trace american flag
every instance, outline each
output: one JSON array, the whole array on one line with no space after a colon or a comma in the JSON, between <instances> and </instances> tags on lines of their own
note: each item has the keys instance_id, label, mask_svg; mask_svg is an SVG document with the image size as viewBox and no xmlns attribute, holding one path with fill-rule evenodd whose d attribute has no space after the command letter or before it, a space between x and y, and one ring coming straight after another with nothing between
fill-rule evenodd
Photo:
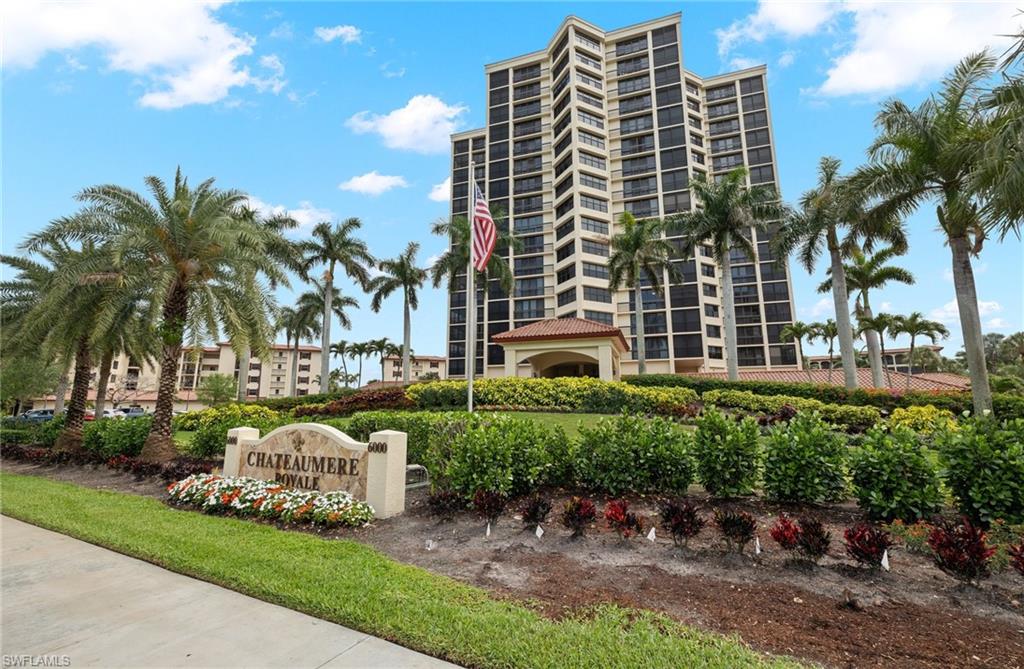
<instances>
[{"instance_id":1,"label":"american flag","mask_svg":"<svg viewBox=\"0 0 1024 669\"><path fill-rule=\"evenodd\" d=\"M472 225L472 248L473 266L478 271L484 271L488 263L496 243L497 231L486 200L479 186L474 181L474 196L475 204Z\"/></svg>"}]
</instances>

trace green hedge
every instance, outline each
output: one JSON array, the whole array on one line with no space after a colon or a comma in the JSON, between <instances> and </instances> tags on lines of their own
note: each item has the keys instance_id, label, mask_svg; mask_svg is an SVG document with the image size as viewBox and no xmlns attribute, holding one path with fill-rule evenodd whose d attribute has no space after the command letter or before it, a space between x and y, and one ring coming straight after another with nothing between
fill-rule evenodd
<instances>
[{"instance_id":1,"label":"green hedge","mask_svg":"<svg viewBox=\"0 0 1024 669\"><path fill-rule=\"evenodd\" d=\"M874 519L891 520L898 519L910 522L929 517L941 507L943 496L938 468L932 453L926 450L915 433L907 428L899 427L889 430L878 427L867 432L859 447L853 450L850 467L855 496L861 509Z\"/></svg>"},{"instance_id":2,"label":"green hedge","mask_svg":"<svg viewBox=\"0 0 1024 669\"><path fill-rule=\"evenodd\" d=\"M481 379L474 382L474 402L479 406L488 406L505 408L554 409L595 413L639 412L673 414L698 399L696 393L686 388L643 388L620 382L612 382L591 378L531 378L504 377ZM466 406L468 384L464 381L436 381L415 384L406 389L406 394L420 409L456 409Z\"/></svg>"},{"instance_id":3,"label":"green hedge","mask_svg":"<svg viewBox=\"0 0 1024 669\"><path fill-rule=\"evenodd\" d=\"M767 499L787 502L812 503L842 499L845 489L847 448L845 439L823 422L817 413L807 412L799 414L788 423L774 427L765 441L764 456L763 488Z\"/></svg>"},{"instance_id":4,"label":"green hedge","mask_svg":"<svg viewBox=\"0 0 1024 669\"><path fill-rule=\"evenodd\" d=\"M945 480L957 501L960 512L986 524L998 518L1010 523L1024 523L1024 419L1000 421L990 417L980 417L964 421L954 430L944 430L937 434L936 442L944 468Z\"/></svg>"},{"instance_id":5,"label":"green hedge","mask_svg":"<svg viewBox=\"0 0 1024 669\"><path fill-rule=\"evenodd\" d=\"M358 440L367 441L371 433L381 430L390 429L407 433L407 457L409 463L423 464L426 460L428 448L433 435L443 430L457 420L464 420L470 415L466 412L452 412L442 413L407 411L369 411L355 414L346 420L346 429L341 430Z\"/></svg>"},{"instance_id":6,"label":"green hedge","mask_svg":"<svg viewBox=\"0 0 1024 669\"><path fill-rule=\"evenodd\" d=\"M256 400L247 402L246 404L265 407L278 411L288 411L300 406L311 404L324 404L356 393L358 391L353 388L345 388L341 390L329 393L311 394L302 396L290 397L279 397Z\"/></svg>"},{"instance_id":7,"label":"green hedge","mask_svg":"<svg viewBox=\"0 0 1024 669\"><path fill-rule=\"evenodd\" d=\"M262 437L278 426L294 422L286 415L264 407L247 404L232 404L221 407L202 410L194 425L194 435L188 447L190 454L200 457L211 457L224 454L228 430L240 426L252 427L258 429Z\"/></svg>"},{"instance_id":8,"label":"green hedge","mask_svg":"<svg viewBox=\"0 0 1024 669\"><path fill-rule=\"evenodd\" d=\"M823 384L758 381L729 381L724 379L668 374L650 374L648 375L623 377L624 382L641 387L680 387L689 388L701 394L714 390L734 390L747 391L762 395L781 395L814 399L828 403L875 407L888 412L900 407L931 405L958 414L973 410L971 394L967 391L924 391L896 392L885 389L863 388L849 390L842 386ZM1024 418L1024 396L1005 393L994 393L993 398L994 411L1001 419Z\"/></svg>"},{"instance_id":9,"label":"green hedge","mask_svg":"<svg viewBox=\"0 0 1024 669\"><path fill-rule=\"evenodd\" d=\"M698 480L710 494L719 497L732 497L751 494L757 484L760 459L760 432L756 422L748 417L737 423L712 407L707 407L697 422L693 452L695 460Z\"/></svg>"},{"instance_id":10,"label":"green hedge","mask_svg":"<svg viewBox=\"0 0 1024 669\"><path fill-rule=\"evenodd\" d=\"M134 457L140 454L153 422L151 415L128 419L117 419L107 418L85 423L83 431L83 447L89 451L107 458L122 455Z\"/></svg>"},{"instance_id":11,"label":"green hedge","mask_svg":"<svg viewBox=\"0 0 1024 669\"><path fill-rule=\"evenodd\" d=\"M867 406L854 406L835 404L827 404L818 400L792 396L776 395L759 395L749 391L731 390L712 390L704 393L701 399L705 404L761 412L774 413L787 404L802 412L817 412L828 422L841 427L852 429L867 429L882 420L878 408Z\"/></svg>"}]
</instances>

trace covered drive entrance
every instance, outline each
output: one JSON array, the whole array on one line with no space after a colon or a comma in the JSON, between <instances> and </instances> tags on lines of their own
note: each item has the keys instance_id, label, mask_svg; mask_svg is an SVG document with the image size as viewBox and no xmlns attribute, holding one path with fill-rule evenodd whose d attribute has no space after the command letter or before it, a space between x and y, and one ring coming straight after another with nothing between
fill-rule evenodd
<instances>
[{"instance_id":1,"label":"covered drive entrance","mask_svg":"<svg viewBox=\"0 0 1024 669\"><path fill-rule=\"evenodd\" d=\"M492 342L503 346L505 353L505 376L543 377L573 377L586 376L609 380L619 380L621 355L630 349L619 328L594 321L572 317L540 321L493 336Z\"/></svg>"}]
</instances>

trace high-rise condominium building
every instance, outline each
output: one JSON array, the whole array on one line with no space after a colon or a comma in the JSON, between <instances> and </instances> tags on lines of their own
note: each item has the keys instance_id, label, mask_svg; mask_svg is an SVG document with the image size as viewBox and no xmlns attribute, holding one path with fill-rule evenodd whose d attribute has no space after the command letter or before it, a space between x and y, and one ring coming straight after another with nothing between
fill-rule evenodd
<instances>
[{"instance_id":1,"label":"high-rise condominium building","mask_svg":"<svg viewBox=\"0 0 1024 669\"><path fill-rule=\"evenodd\" d=\"M620 329L630 347L615 372L635 373L635 301L631 289L609 290L607 262L618 216L628 211L638 218L668 216L694 208L688 184L698 173L714 179L739 166L747 166L749 185L776 186L777 172L764 66L711 77L700 77L683 67L679 14L607 32L576 17L567 17L545 49L485 66L488 126L452 135L452 216L467 216L472 177L481 186L493 211L508 212L500 228L519 240L512 248L501 242L495 252L508 259L516 283L510 296L494 280L477 287L476 376L553 375L541 362L518 358L507 367L505 347L491 338L543 319L576 317ZM662 295L645 289L642 300L648 372L678 373L725 369L720 267L701 249L696 258L677 257L672 261L683 280L666 285ZM738 364L747 369L795 368L799 362L794 344L780 342L779 331L793 319L791 284L785 263L776 264L769 242L772 231L756 233L756 260L734 250L731 260L737 319ZM462 275L450 292L448 339L449 377L466 375L466 284ZM592 323L554 329L575 337L586 337ZM525 333L501 336L497 341L538 339L536 326ZM560 373L592 373L593 366L559 364Z\"/></svg>"}]
</instances>

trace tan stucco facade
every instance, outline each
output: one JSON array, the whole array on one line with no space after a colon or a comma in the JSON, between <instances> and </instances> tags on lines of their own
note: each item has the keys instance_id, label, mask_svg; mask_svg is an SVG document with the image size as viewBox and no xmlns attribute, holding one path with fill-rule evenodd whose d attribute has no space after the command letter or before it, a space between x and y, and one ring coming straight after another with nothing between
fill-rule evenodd
<instances>
[{"instance_id":1,"label":"tan stucco facade","mask_svg":"<svg viewBox=\"0 0 1024 669\"><path fill-rule=\"evenodd\" d=\"M597 376L603 380L618 380L621 375L620 357L625 351L620 339L613 337L596 337L586 339L574 338L510 342L502 343L505 351L505 376L520 376L527 377L550 376L552 370L556 368L565 369L577 364L579 373L570 375L590 375L584 373L587 366L597 366Z\"/></svg>"}]
</instances>

